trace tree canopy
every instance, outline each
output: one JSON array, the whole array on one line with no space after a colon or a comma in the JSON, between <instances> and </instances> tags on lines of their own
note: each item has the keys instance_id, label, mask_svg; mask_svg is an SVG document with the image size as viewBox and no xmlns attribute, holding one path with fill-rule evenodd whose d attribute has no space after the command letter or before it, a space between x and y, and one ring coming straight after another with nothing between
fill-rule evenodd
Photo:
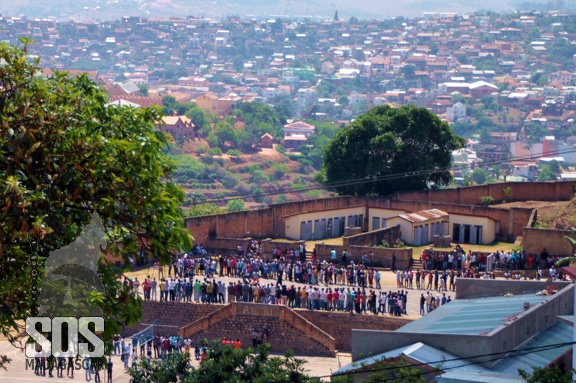
<instances>
[{"instance_id":1,"label":"tree canopy","mask_svg":"<svg viewBox=\"0 0 576 383\"><path fill-rule=\"evenodd\" d=\"M172 250L191 247L191 236L183 226L183 191L168 178L176 165L162 152L169 142L169 137L155 128L161 117L160 109L107 106L109 99L106 93L85 75L71 78L67 73L54 72L49 78L40 74L39 59L32 60L26 53L27 45L25 40L22 48L0 43L0 180L3 193L0 198L0 266L3 282L0 286L0 327L2 334L12 341L9 331L19 328L17 323L32 314L37 309L32 300L29 255L30 251L39 257L39 268L42 275L44 261L51 252L69 244L80 234L83 226L89 224L93 213L100 215L109 238L123 242L122 248L108 240L107 251L127 258L141 249L153 253L166 263L170 260ZM134 324L141 317L141 300L116 283L117 273L100 257L99 273L106 290L95 302L101 307L106 321L104 336L108 339L125 325Z\"/></svg>"},{"instance_id":2,"label":"tree canopy","mask_svg":"<svg viewBox=\"0 0 576 383\"><path fill-rule=\"evenodd\" d=\"M395 108L386 105L372 108L349 125L336 133L334 137L324 149L322 168L315 178L328 188L342 194L363 195L388 195L398 191L426 189L432 185L443 185L449 183L451 177L449 170L451 163L451 152L464 146L464 139L454 134L449 125L426 109L411 105Z\"/></svg>"},{"instance_id":3,"label":"tree canopy","mask_svg":"<svg viewBox=\"0 0 576 383\"><path fill-rule=\"evenodd\" d=\"M153 360L149 362L145 359L141 359L138 369L130 368L131 381L142 383L150 382L159 383L179 382L186 383L207 383L220 382L225 383L258 382L262 383L275 382L287 382L300 383L309 382L318 383L319 379L311 379L304 372L304 361L294 357L293 353L288 350L283 357L269 356L270 345L262 345L255 349L250 348L244 349L235 349L231 346L214 342L210 344L206 359L195 369L190 363L190 355L186 353L171 353L163 360Z\"/></svg>"}]
</instances>

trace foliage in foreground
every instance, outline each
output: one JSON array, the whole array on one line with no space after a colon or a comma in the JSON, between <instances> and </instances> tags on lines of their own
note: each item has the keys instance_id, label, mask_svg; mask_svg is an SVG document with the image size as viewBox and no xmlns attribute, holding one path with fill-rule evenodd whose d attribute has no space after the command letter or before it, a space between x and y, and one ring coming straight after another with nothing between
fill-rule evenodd
<instances>
[{"instance_id":1,"label":"foliage in foreground","mask_svg":"<svg viewBox=\"0 0 576 383\"><path fill-rule=\"evenodd\" d=\"M235 349L231 346L223 346L218 342L214 342L209 345L210 350L207 354L207 358L196 368L190 364L190 355L186 353L178 353L168 354L164 360L153 360L149 362L144 359L140 360L138 367L129 369L132 383L167 383L171 382L194 383L211 383L215 382L226 383L252 382L257 383L282 382L300 383L309 382L319 382L305 374L303 366L305 361L295 358L292 352L287 351L283 357L269 356L270 345L262 345L255 349L250 348L244 349Z\"/></svg>"},{"instance_id":2,"label":"foliage in foreground","mask_svg":"<svg viewBox=\"0 0 576 383\"><path fill-rule=\"evenodd\" d=\"M71 243L79 236L83 227L91 222L93 212L100 216L109 238L123 242L122 249L109 241L107 251L127 259L141 249L154 254L166 263L170 260L172 250L191 247L191 237L183 225L183 213L180 207L184 196L183 191L168 178L176 165L163 154L170 138L155 127L162 117L158 109L108 106L108 94L85 75L71 78L67 73L54 72L49 77L42 75L38 59L32 60L26 53L29 40L20 47L0 44L0 267L2 278L0 286L0 327L2 335L14 342L13 330L19 331L18 323L38 311L32 287L38 283L31 278L32 267L37 267L41 278L44 262L51 252ZM97 268L106 291L92 294L90 303L101 308L105 319L104 338L109 339L124 326L136 323L141 318L141 301L126 286L118 286L116 270L101 259ZM29 255L38 256L38 265L34 266L30 260ZM72 292L80 289L69 282ZM7 361L4 357L0 362L1 367Z\"/></svg>"}]
</instances>

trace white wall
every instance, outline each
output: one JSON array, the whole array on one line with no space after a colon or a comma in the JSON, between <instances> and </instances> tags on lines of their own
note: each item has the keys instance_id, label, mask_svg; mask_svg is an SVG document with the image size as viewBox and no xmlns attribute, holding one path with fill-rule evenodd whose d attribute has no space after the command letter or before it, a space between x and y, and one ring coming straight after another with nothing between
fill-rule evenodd
<instances>
[{"instance_id":1,"label":"white wall","mask_svg":"<svg viewBox=\"0 0 576 383\"><path fill-rule=\"evenodd\" d=\"M452 232L453 224L462 224L467 225L482 226L482 235L481 244L487 244L491 243L495 240L495 236L496 226L495 221L489 218L485 217L479 217L463 215L449 214L449 232L452 237Z\"/></svg>"},{"instance_id":2,"label":"white wall","mask_svg":"<svg viewBox=\"0 0 576 383\"><path fill-rule=\"evenodd\" d=\"M351 208L329 210L320 212L296 214L285 218L285 233L287 238L296 240L300 239L300 234L301 222L306 221L312 221L324 219L344 217L346 218L346 226L348 226L348 216L353 215L365 215L365 207L363 206Z\"/></svg>"}]
</instances>

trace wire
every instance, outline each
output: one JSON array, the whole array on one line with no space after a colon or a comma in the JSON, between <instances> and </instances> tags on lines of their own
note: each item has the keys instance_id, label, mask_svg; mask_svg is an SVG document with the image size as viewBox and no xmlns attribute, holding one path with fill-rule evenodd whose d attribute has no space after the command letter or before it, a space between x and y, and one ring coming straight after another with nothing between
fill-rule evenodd
<instances>
[{"instance_id":1,"label":"wire","mask_svg":"<svg viewBox=\"0 0 576 383\"><path fill-rule=\"evenodd\" d=\"M301 188L285 188L278 191L269 192L256 195L252 193L241 195L218 198L208 199L198 203L205 203L222 202L237 199L247 199L257 197L271 196L288 193L300 193L314 190L329 189L342 187L359 185L367 183L382 182L405 178L445 172L452 170L456 171L461 170L469 169L469 165L461 165L450 168L438 168L418 170L414 171L382 175L366 176L359 178L333 182L322 185L318 185ZM501 160L486 161L483 166L490 167L517 161L532 160L534 159L532 155L505 158ZM554 156L576 152L576 146L558 150L549 153L550 156Z\"/></svg>"},{"instance_id":2,"label":"wire","mask_svg":"<svg viewBox=\"0 0 576 383\"><path fill-rule=\"evenodd\" d=\"M443 359L438 361L417 363L411 363L403 365L387 366L369 369L363 369L367 366L358 365L358 369L337 374L325 375L310 377L304 380L309 380L327 378L359 374L371 373L375 373L383 371L391 371L408 367L431 366L439 365L440 367L431 371L420 371L416 373L405 375L401 377L396 377L370 381L377 382L386 382L396 380L400 378L416 377L432 373L446 372L446 371L483 363L525 355L536 352L541 352L564 347L576 344L576 342L566 342L542 346L525 348L523 349L484 354L467 357L462 357L447 359ZM464 361L469 362L456 366L446 367L442 368L441 365L447 362L453 362L456 361ZM491 359L484 359L480 361L471 361L470 359L484 358L489 357ZM284 381L280 380L272 383L291 383L288 380ZM507 355L502 358L501 355Z\"/></svg>"},{"instance_id":3,"label":"wire","mask_svg":"<svg viewBox=\"0 0 576 383\"><path fill-rule=\"evenodd\" d=\"M525 355L537 352L541 352L564 347L576 344L576 342L563 342L565 343L560 343L543 346L525 348L523 349L484 354L467 357L462 357L447 359L443 359L438 361L409 364L410 367L442 365L447 362L461 361L465 361L469 362L461 365L443 368L438 367L444 371L478 364ZM388 366L379 368L357 371L350 371L335 375L333 376L338 376L351 375L360 373L386 371L387 370L393 370L405 367L406 366ZM485 358L489 357L491 359L484 359L480 361L471 361L471 359ZM434 373L438 371L430 371ZM504 357L501 355L507 355ZM363 366L359 366L360 369Z\"/></svg>"}]
</instances>

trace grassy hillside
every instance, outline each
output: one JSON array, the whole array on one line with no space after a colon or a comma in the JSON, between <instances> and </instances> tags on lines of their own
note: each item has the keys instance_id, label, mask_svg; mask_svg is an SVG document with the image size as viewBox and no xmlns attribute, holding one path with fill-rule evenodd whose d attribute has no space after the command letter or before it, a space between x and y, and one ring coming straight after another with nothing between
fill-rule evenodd
<instances>
[{"instance_id":1,"label":"grassy hillside","mask_svg":"<svg viewBox=\"0 0 576 383\"><path fill-rule=\"evenodd\" d=\"M297 191L318 185L313 178L314 171L309 167L304 167L298 162L275 149L263 149L254 153L233 155L227 154L210 154L219 152L211 149L206 140L187 141L181 148L173 150L174 157L179 163L178 169L172 178L183 186L187 194L187 200L184 208L188 208L196 202L211 201L223 208L231 197L238 196L245 200L247 207L252 208L274 203L317 198L328 196L327 192L323 190L311 190Z\"/></svg>"}]
</instances>

